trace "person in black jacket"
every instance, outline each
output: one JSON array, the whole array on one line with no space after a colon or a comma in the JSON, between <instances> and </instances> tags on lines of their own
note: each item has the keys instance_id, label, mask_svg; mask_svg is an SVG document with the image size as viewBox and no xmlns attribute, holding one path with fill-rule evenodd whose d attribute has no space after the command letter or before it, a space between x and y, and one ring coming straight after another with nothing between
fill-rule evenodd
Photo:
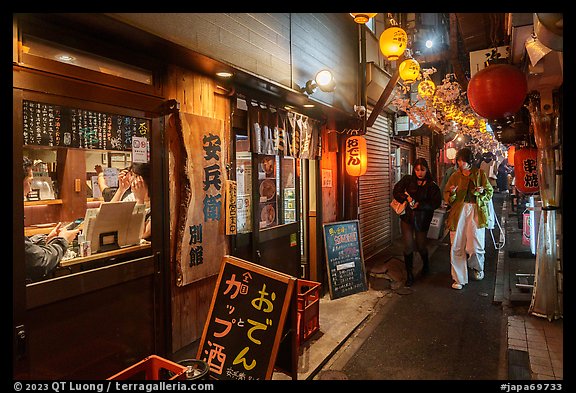
<instances>
[{"instance_id":1,"label":"person in black jacket","mask_svg":"<svg viewBox=\"0 0 576 393\"><path fill-rule=\"evenodd\" d=\"M414 164L412 174L404 176L393 188L393 197L399 202L408 201L404 214L400 215L404 250L404 258L407 275L406 286L410 286L414 283L413 268L413 256L415 249L420 255L423 262L422 274L429 274L429 260L427 246L428 241L427 234L435 210L441 206L442 196L439 188L432 178L427 161L423 158L418 158Z\"/></svg>"},{"instance_id":2,"label":"person in black jacket","mask_svg":"<svg viewBox=\"0 0 576 393\"><path fill-rule=\"evenodd\" d=\"M46 278L59 264L66 252L68 248L69 243L72 242L80 230L80 227L70 230L62 226L62 223L58 223L55 228L52 229L48 235L35 235L31 237L25 236L25 253L26 277L28 281L35 281ZM32 167L33 163L28 157L23 157L23 183L24 197L30 192L31 184L33 177Z\"/></svg>"}]
</instances>

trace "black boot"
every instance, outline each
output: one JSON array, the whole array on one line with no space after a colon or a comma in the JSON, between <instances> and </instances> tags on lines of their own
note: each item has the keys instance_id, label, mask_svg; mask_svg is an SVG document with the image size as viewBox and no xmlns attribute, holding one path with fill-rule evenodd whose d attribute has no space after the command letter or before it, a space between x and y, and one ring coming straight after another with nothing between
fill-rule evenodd
<instances>
[{"instance_id":1,"label":"black boot","mask_svg":"<svg viewBox=\"0 0 576 393\"><path fill-rule=\"evenodd\" d=\"M413 267L413 253L411 253L407 255L405 253L404 258L404 259L407 276L406 283L405 281L405 286L408 287L412 286L413 282L414 282Z\"/></svg>"},{"instance_id":2,"label":"black boot","mask_svg":"<svg viewBox=\"0 0 576 393\"><path fill-rule=\"evenodd\" d=\"M423 260L422 275L424 276L428 275L430 270L429 265L429 261L428 254L426 253L424 254L420 254L421 256L422 262Z\"/></svg>"}]
</instances>

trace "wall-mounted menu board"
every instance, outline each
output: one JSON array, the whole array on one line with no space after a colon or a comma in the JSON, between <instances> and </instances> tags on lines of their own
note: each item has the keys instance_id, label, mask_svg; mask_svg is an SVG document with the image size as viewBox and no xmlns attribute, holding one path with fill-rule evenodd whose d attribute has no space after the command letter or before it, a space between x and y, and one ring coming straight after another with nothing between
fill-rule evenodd
<instances>
[{"instance_id":1,"label":"wall-mounted menu board","mask_svg":"<svg viewBox=\"0 0 576 393\"><path fill-rule=\"evenodd\" d=\"M208 362L210 378L222 380L263 380L271 379L275 363L294 289L296 278L244 260L226 255L223 260L198 350L197 358Z\"/></svg>"},{"instance_id":2,"label":"wall-mounted menu board","mask_svg":"<svg viewBox=\"0 0 576 393\"><path fill-rule=\"evenodd\" d=\"M116 150L123 151L132 150L132 137L142 137L149 140L150 125L149 120L135 117L99 112L25 100L23 104L23 127L24 145L58 146L91 149Z\"/></svg>"},{"instance_id":3,"label":"wall-mounted menu board","mask_svg":"<svg viewBox=\"0 0 576 393\"><path fill-rule=\"evenodd\" d=\"M359 232L359 220L351 220L324 224L323 229L327 265L329 280L329 286L331 299L335 299L356 293L368 290L363 257L361 240Z\"/></svg>"}]
</instances>

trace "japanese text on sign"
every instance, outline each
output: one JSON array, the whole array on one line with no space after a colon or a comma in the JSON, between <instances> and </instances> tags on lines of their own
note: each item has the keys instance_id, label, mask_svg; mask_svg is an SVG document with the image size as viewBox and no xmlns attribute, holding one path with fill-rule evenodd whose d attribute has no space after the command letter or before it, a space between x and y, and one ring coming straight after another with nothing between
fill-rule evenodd
<instances>
[{"instance_id":1,"label":"japanese text on sign","mask_svg":"<svg viewBox=\"0 0 576 393\"><path fill-rule=\"evenodd\" d=\"M366 277L364 271L364 263L362 254L361 243L358 230L358 220L347 221L324 224L324 235L327 265L328 269L331 299L337 298L368 290L367 286Z\"/></svg>"},{"instance_id":2,"label":"japanese text on sign","mask_svg":"<svg viewBox=\"0 0 576 393\"><path fill-rule=\"evenodd\" d=\"M204 174L203 189L206 193L203 202L204 221L219 221L221 216L221 208L222 204L221 197L221 189L222 185L221 174L221 169L219 164L221 148L221 141L219 136L211 133L203 137L203 148L205 153L204 158L206 164L204 167Z\"/></svg>"},{"instance_id":3,"label":"japanese text on sign","mask_svg":"<svg viewBox=\"0 0 576 393\"><path fill-rule=\"evenodd\" d=\"M226 257L219 278L210 312L199 349L198 357L207 362L212 377L217 379L248 380L269 378L274 364L275 353L278 346L293 285L291 277L232 257ZM281 281L276 280L269 272L281 275Z\"/></svg>"}]
</instances>

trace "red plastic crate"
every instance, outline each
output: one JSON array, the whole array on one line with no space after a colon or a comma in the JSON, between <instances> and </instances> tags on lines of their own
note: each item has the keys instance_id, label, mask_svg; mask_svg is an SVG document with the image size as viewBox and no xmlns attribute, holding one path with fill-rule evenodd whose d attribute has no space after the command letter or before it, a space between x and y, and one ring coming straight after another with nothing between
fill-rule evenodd
<instances>
[{"instance_id":1,"label":"red plastic crate","mask_svg":"<svg viewBox=\"0 0 576 393\"><path fill-rule=\"evenodd\" d=\"M156 355L150 355L141 361L114 375L106 379L109 380L176 380L185 379L185 373L188 368Z\"/></svg>"},{"instance_id":2,"label":"red plastic crate","mask_svg":"<svg viewBox=\"0 0 576 393\"><path fill-rule=\"evenodd\" d=\"M310 338L315 332L319 330L319 317L320 283L312 281L297 279L297 323L298 329L297 340L299 345Z\"/></svg>"}]
</instances>

